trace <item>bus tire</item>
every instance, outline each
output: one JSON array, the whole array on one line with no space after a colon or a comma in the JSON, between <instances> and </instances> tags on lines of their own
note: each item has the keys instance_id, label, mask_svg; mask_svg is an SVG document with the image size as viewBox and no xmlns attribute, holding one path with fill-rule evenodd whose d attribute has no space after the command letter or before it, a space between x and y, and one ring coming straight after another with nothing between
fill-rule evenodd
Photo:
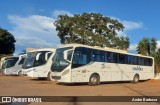
<instances>
[{"instance_id":1,"label":"bus tire","mask_svg":"<svg viewBox=\"0 0 160 105\"><path fill-rule=\"evenodd\" d=\"M18 76L22 76L22 71L21 69L18 73Z\"/></svg>"},{"instance_id":2,"label":"bus tire","mask_svg":"<svg viewBox=\"0 0 160 105\"><path fill-rule=\"evenodd\" d=\"M90 76L89 83L90 86L95 86L99 84L100 84L100 79L99 75L96 74L93 74Z\"/></svg>"},{"instance_id":3,"label":"bus tire","mask_svg":"<svg viewBox=\"0 0 160 105\"><path fill-rule=\"evenodd\" d=\"M133 83L138 83L139 81L139 75L137 74L136 73L133 79Z\"/></svg>"},{"instance_id":4,"label":"bus tire","mask_svg":"<svg viewBox=\"0 0 160 105\"><path fill-rule=\"evenodd\" d=\"M47 76L47 80L50 81L52 80L51 73L49 72Z\"/></svg>"},{"instance_id":5,"label":"bus tire","mask_svg":"<svg viewBox=\"0 0 160 105\"><path fill-rule=\"evenodd\" d=\"M5 73L3 69L2 71L2 75L5 75Z\"/></svg>"}]
</instances>

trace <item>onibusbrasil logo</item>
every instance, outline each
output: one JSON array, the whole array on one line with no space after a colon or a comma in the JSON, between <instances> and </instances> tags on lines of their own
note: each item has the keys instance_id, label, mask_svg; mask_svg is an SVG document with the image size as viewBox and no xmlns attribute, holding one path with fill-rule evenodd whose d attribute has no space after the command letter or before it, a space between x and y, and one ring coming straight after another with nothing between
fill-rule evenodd
<instances>
[{"instance_id":1,"label":"onibusbrasil logo","mask_svg":"<svg viewBox=\"0 0 160 105\"><path fill-rule=\"evenodd\" d=\"M2 97L2 103L10 103L14 102L12 103L17 102L42 102L42 99L41 98L33 97Z\"/></svg>"}]
</instances>

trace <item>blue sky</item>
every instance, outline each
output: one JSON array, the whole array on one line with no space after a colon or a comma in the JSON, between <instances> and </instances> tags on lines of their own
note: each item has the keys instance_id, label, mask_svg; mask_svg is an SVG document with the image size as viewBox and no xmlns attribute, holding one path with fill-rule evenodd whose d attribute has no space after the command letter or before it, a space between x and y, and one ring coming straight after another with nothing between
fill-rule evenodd
<instances>
[{"instance_id":1,"label":"blue sky","mask_svg":"<svg viewBox=\"0 0 160 105\"><path fill-rule=\"evenodd\" d=\"M130 37L131 47L130 45L129 51L135 53L137 44L142 38L147 37L151 38L152 37L156 37L159 48L160 46L160 31L159 27L160 19L160 1L158 0L101 0L1 0L0 5L1 3L0 16L0 27L6 29L13 34L17 41L16 44L16 49L15 53L18 53L24 49L28 47L38 48L49 47L55 47L60 44L59 39L57 36L57 33L53 24L59 14L66 14L70 15L77 14L81 14L85 12L89 13L90 12L100 13L106 16L118 19L122 23L126 26L124 31L119 33L119 35L126 35Z\"/></svg>"}]
</instances>

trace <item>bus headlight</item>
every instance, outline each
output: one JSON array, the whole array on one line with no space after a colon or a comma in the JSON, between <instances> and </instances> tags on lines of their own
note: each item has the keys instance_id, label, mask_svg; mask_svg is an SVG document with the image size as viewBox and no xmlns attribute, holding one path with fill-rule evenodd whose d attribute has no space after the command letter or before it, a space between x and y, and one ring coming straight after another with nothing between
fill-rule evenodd
<instances>
[{"instance_id":1,"label":"bus headlight","mask_svg":"<svg viewBox=\"0 0 160 105\"><path fill-rule=\"evenodd\" d=\"M62 73L63 76L69 73L69 69L67 70Z\"/></svg>"}]
</instances>

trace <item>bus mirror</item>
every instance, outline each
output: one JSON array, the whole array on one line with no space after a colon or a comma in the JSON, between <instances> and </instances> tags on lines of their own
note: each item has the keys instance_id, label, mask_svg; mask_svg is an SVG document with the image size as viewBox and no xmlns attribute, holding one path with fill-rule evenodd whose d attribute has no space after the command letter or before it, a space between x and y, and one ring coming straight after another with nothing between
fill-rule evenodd
<instances>
[{"instance_id":1,"label":"bus mirror","mask_svg":"<svg viewBox=\"0 0 160 105\"><path fill-rule=\"evenodd\" d=\"M64 60L67 60L67 53L68 52L64 51L63 56L64 56Z\"/></svg>"},{"instance_id":2,"label":"bus mirror","mask_svg":"<svg viewBox=\"0 0 160 105\"><path fill-rule=\"evenodd\" d=\"M36 56L36 60L39 60L39 57L41 53L38 53Z\"/></svg>"},{"instance_id":3,"label":"bus mirror","mask_svg":"<svg viewBox=\"0 0 160 105\"><path fill-rule=\"evenodd\" d=\"M73 50L67 50L65 51L64 52L64 59L69 62L71 62L71 58Z\"/></svg>"}]
</instances>

